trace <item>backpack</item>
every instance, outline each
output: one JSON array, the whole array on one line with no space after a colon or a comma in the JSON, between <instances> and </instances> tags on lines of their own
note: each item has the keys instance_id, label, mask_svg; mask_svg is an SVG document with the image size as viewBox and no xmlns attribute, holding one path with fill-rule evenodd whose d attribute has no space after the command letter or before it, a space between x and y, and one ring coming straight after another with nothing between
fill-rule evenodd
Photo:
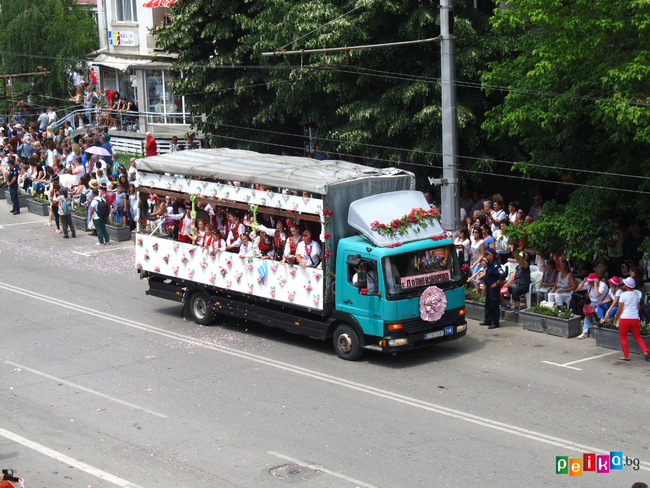
<instances>
[{"instance_id":1,"label":"backpack","mask_svg":"<svg viewBox=\"0 0 650 488\"><path fill-rule=\"evenodd\" d=\"M109 209L108 205L104 199L100 198L97 207L96 212L97 216L103 219L107 219L109 215Z\"/></svg>"},{"instance_id":2,"label":"backpack","mask_svg":"<svg viewBox=\"0 0 650 488\"><path fill-rule=\"evenodd\" d=\"M71 200L68 197L59 204L59 212L63 215L68 215L72 213L73 209Z\"/></svg>"}]
</instances>

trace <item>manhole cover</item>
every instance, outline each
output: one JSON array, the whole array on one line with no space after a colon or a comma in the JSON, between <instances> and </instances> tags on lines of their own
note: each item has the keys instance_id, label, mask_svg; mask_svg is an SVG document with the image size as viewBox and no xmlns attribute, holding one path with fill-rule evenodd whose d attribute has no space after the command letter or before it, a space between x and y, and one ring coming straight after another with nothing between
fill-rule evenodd
<instances>
[{"instance_id":1,"label":"manhole cover","mask_svg":"<svg viewBox=\"0 0 650 488\"><path fill-rule=\"evenodd\" d=\"M297 464L285 464L287 465L278 466L271 469L269 471L272 476L278 479L288 481L296 481L304 479L316 472L315 469L305 466Z\"/></svg>"}]
</instances>

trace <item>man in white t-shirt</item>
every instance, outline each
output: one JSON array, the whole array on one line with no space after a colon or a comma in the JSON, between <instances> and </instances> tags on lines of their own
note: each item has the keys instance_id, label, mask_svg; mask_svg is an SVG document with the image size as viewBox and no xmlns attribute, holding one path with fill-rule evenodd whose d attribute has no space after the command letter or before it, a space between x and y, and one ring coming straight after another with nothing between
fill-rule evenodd
<instances>
[{"instance_id":1,"label":"man in white t-shirt","mask_svg":"<svg viewBox=\"0 0 650 488\"><path fill-rule=\"evenodd\" d=\"M367 265L360 265L360 268L355 268L355 273L352 279L352 283L354 286L358 286L358 276L360 271L366 272L367 290L367 294L372 294L376 293L377 289L377 277L376 272L372 269L369 270Z\"/></svg>"},{"instance_id":2,"label":"man in white t-shirt","mask_svg":"<svg viewBox=\"0 0 650 488\"><path fill-rule=\"evenodd\" d=\"M53 107L49 107L48 110L48 126L50 126L56 122L57 120L57 115Z\"/></svg>"},{"instance_id":3,"label":"man in white t-shirt","mask_svg":"<svg viewBox=\"0 0 650 488\"><path fill-rule=\"evenodd\" d=\"M500 229L501 222L506 222L507 224L508 218L506 213L503 209L503 202L500 200L495 200L493 204L494 210L490 213L491 221L491 229L493 233Z\"/></svg>"},{"instance_id":4,"label":"man in white t-shirt","mask_svg":"<svg viewBox=\"0 0 650 488\"><path fill-rule=\"evenodd\" d=\"M296 250L296 260L304 270L307 267L314 267L318 266L320 259L321 248L319 243L311 239L310 232L307 230L302 233L302 242L299 243Z\"/></svg>"}]
</instances>

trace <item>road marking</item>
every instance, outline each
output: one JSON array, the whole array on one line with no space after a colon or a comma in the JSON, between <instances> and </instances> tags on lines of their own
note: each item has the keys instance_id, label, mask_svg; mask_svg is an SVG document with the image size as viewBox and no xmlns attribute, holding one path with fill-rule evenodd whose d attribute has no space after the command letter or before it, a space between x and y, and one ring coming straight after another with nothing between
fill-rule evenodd
<instances>
[{"instance_id":1,"label":"road marking","mask_svg":"<svg viewBox=\"0 0 650 488\"><path fill-rule=\"evenodd\" d=\"M109 321L215 351L300 375L308 377L399 403L485 427L502 432L580 453L588 452L609 455L610 451L585 445L575 442L537 432L424 401L367 385L351 381L280 361L218 345L212 344L207 341L138 322L128 319L119 317L61 300L44 297L36 292L24 289L0 282L0 288L41 301L86 314ZM640 469L650 472L650 462L641 461Z\"/></svg>"},{"instance_id":2,"label":"road marking","mask_svg":"<svg viewBox=\"0 0 650 488\"><path fill-rule=\"evenodd\" d=\"M544 363L553 365L566 368L575 370L582 371L582 369L570 366L570 365L602 357L618 353L618 351L614 351L599 355L578 360L562 364L546 361L541 361Z\"/></svg>"},{"instance_id":3,"label":"road marking","mask_svg":"<svg viewBox=\"0 0 650 488\"><path fill-rule=\"evenodd\" d=\"M311 469L318 470L357 485L368 488L378 488L377 486L368 484L364 482L357 480L336 472L326 469L321 466L308 463L286 456L282 454L271 451L268 451L267 453L280 458L284 459L293 463L308 467Z\"/></svg>"},{"instance_id":4,"label":"road marking","mask_svg":"<svg viewBox=\"0 0 650 488\"><path fill-rule=\"evenodd\" d=\"M131 482L108 473L68 456L58 452L18 435L4 429L0 428L0 435L8 439L23 445L40 453L92 475L121 487L126 488L143 488Z\"/></svg>"},{"instance_id":5,"label":"road marking","mask_svg":"<svg viewBox=\"0 0 650 488\"><path fill-rule=\"evenodd\" d=\"M35 223L42 223L42 221L29 221L27 222L22 222L6 224L2 224L0 225L0 229L4 229L5 227L21 225L25 225Z\"/></svg>"},{"instance_id":6,"label":"road marking","mask_svg":"<svg viewBox=\"0 0 650 488\"><path fill-rule=\"evenodd\" d=\"M33 373L44 377L67 385L86 392L91 393L114 402L154 415L161 418L168 418L168 416L119 399L94 390L73 383L36 370L10 361L6 361L4 362L22 370L29 371Z\"/></svg>"},{"instance_id":7,"label":"road marking","mask_svg":"<svg viewBox=\"0 0 650 488\"><path fill-rule=\"evenodd\" d=\"M109 252L117 250L128 249L132 248L134 246L123 246L119 247L111 246L107 249L104 249L93 251L82 252L72 251L72 253L85 256L90 257L94 254Z\"/></svg>"}]
</instances>

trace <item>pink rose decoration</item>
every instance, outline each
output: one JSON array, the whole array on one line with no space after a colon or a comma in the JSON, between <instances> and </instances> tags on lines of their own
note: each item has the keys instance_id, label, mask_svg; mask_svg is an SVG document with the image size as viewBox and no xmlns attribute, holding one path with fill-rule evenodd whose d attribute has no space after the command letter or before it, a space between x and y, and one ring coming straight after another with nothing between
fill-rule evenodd
<instances>
[{"instance_id":1,"label":"pink rose decoration","mask_svg":"<svg viewBox=\"0 0 650 488\"><path fill-rule=\"evenodd\" d=\"M249 262L247 265L247 266L249 270L253 270L254 268L254 266L252 262Z\"/></svg>"},{"instance_id":2,"label":"pink rose decoration","mask_svg":"<svg viewBox=\"0 0 650 488\"><path fill-rule=\"evenodd\" d=\"M220 272L222 276L225 276L227 274L227 270L225 268L221 267L220 268Z\"/></svg>"},{"instance_id":3,"label":"pink rose decoration","mask_svg":"<svg viewBox=\"0 0 650 488\"><path fill-rule=\"evenodd\" d=\"M253 286L252 284L248 284L248 293L251 294L253 293Z\"/></svg>"},{"instance_id":4,"label":"pink rose decoration","mask_svg":"<svg viewBox=\"0 0 650 488\"><path fill-rule=\"evenodd\" d=\"M232 259L230 258L229 257L226 261L226 265L229 267L232 267Z\"/></svg>"},{"instance_id":5,"label":"pink rose decoration","mask_svg":"<svg viewBox=\"0 0 650 488\"><path fill-rule=\"evenodd\" d=\"M144 257L145 260L149 260L150 258L150 256L148 252L145 252Z\"/></svg>"},{"instance_id":6,"label":"pink rose decoration","mask_svg":"<svg viewBox=\"0 0 650 488\"><path fill-rule=\"evenodd\" d=\"M296 268L292 267L290 270L291 277L292 276L296 276L297 271Z\"/></svg>"},{"instance_id":7,"label":"pink rose decoration","mask_svg":"<svg viewBox=\"0 0 650 488\"><path fill-rule=\"evenodd\" d=\"M276 292L275 287L271 287L270 292L271 297L275 297Z\"/></svg>"},{"instance_id":8,"label":"pink rose decoration","mask_svg":"<svg viewBox=\"0 0 650 488\"><path fill-rule=\"evenodd\" d=\"M177 275L179 271L179 268L177 267L173 267L172 270L175 275Z\"/></svg>"},{"instance_id":9,"label":"pink rose decoration","mask_svg":"<svg viewBox=\"0 0 650 488\"><path fill-rule=\"evenodd\" d=\"M200 263L200 266L205 269L207 266L207 262L204 260L203 259Z\"/></svg>"},{"instance_id":10,"label":"pink rose decoration","mask_svg":"<svg viewBox=\"0 0 650 488\"><path fill-rule=\"evenodd\" d=\"M239 282L242 276L242 273L238 271L237 271L235 275L235 278L237 282Z\"/></svg>"},{"instance_id":11,"label":"pink rose decoration","mask_svg":"<svg viewBox=\"0 0 650 488\"><path fill-rule=\"evenodd\" d=\"M160 272L160 268L159 266L155 266L154 269L155 272Z\"/></svg>"},{"instance_id":12,"label":"pink rose decoration","mask_svg":"<svg viewBox=\"0 0 650 488\"><path fill-rule=\"evenodd\" d=\"M153 244L152 247L155 251L157 251L159 246L158 247L158 243L157 242Z\"/></svg>"},{"instance_id":13,"label":"pink rose decoration","mask_svg":"<svg viewBox=\"0 0 650 488\"><path fill-rule=\"evenodd\" d=\"M304 287L307 292L309 292L313 289L312 288L310 281L308 281L308 282Z\"/></svg>"},{"instance_id":14,"label":"pink rose decoration","mask_svg":"<svg viewBox=\"0 0 650 488\"><path fill-rule=\"evenodd\" d=\"M143 245L143 240L140 236L137 240L138 245L141 246Z\"/></svg>"},{"instance_id":15,"label":"pink rose decoration","mask_svg":"<svg viewBox=\"0 0 650 488\"><path fill-rule=\"evenodd\" d=\"M295 293L293 292L289 292L288 295L288 299L293 302L295 298Z\"/></svg>"},{"instance_id":16,"label":"pink rose decoration","mask_svg":"<svg viewBox=\"0 0 650 488\"><path fill-rule=\"evenodd\" d=\"M271 263L270 268L271 270L275 272L277 269L277 264L278 263L275 262Z\"/></svg>"},{"instance_id":17,"label":"pink rose decoration","mask_svg":"<svg viewBox=\"0 0 650 488\"><path fill-rule=\"evenodd\" d=\"M278 281L278 282L282 288L286 283L286 280L282 278L281 277Z\"/></svg>"},{"instance_id":18,"label":"pink rose decoration","mask_svg":"<svg viewBox=\"0 0 650 488\"><path fill-rule=\"evenodd\" d=\"M232 284L231 282L227 282L225 286L226 289L229 290L231 289Z\"/></svg>"},{"instance_id":19,"label":"pink rose decoration","mask_svg":"<svg viewBox=\"0 0 650 488\"><path fill-rule=\"evenodd\" d=\"M181 260L183 264L187 264L188 262L188 260L186 256L184 254Z\"/></svg>"},{"instance_id":20,"label":"pink rose decoration","mask_svg":"<svg viewBox=\"0 0 650 488\"><path fill-rule=\"evenodd\" d=\"M169 254L165 256L164 255L163 259L166 264L168 264L170 255Z\"/></svg>"},{"instance_id":21,"label":"pink rose decoration","mask_svg":"<svg viewBox=\"0 0 650 488\"><path fill-rule=\"evenodd\" d=\"M294 203L295 204L292 204L291 208L293 211L297 211L298 209L298 205Z\"/></svg>"},{"instance_id":22,"label":"pink rose decoration","mask_svg":"<svg viewBox=\"0 0 650 488\"><path fill-rule=\"evenodd\" d=\"M433 322L438 321L442 316L446 308L447 301L444 292L439 288L435 286L431 286L424 291L420 299L420 314L422 319L426 321Z\"/></svg>"},{"instance_id":23,"label":"pink rose decoration","mask_svg":"<svg viewBox=\"0 0 650 488\"><path fill-rule=\"evenodd\" d=\"M212 272L209 280L211 284L212 283L214 284L216 279L216 275L213 273Z\"/></svg>"},{"instance_id":24,"label":"pink rose decoration","mask_svg":"<svg viewBox=\"0 0 650 488\"><path fill-rule=\"evenodd\" d=\"M313 301L314 305L318 305L320 298L320 296L318 295L314 295L313 297Z\"/></svg>"},{"instance_id":25,"label":"pink rose decoration","mask_svg":"<svg viewBox=\"0 0 650 488\"><path fill-rule=\"evenodd\" d=\"M191 270L188 275L190 279L192 279L194 275L194 270Z\"/></svg>"},{"instance_id":26,"label":"pink rose decoration","mask_svg":"<svg viewBox=\"0 0 650 488\"><path fill-rule=\"evenodd\" d=\"M195 249L194 248L190 248L188 251L188 253L191 255L189 256L193 256L195 252Z\"/></svg>"},{"instance_id":27,"label":"pink rose decoration","mask_svg":"<svg viewBox=\"0 0 650 488\"><path fill-rule=\"evenodd\" d=\"M177 251L179 247L177 243L174 243L173 247L173 251L175 252Z\"/></svg>"},{"instance_id":28,"label":"pink rose decoration","mask_svg":"<svg viewBox=\"0 0 650 488\"><path fill-rule=\"evenodd\" d=\"M139 262L137 262L136 267L137 269L141 269L142 268L142 264Z\"/></svg>"},{"instance_id":29,"label":"pink rose decoration","mask_svg":"<svg viewBox=\"0 0 650 488\"><path fill-rule=\"evenodd\" d=\"M309 203L310 199L311 198L304 197L303 200L303 202L306 206Z\"/></svg>"},{"instance_id":30,"label":"pink rose decoration","mask_svg":"<svg viewBox=\"0 0 650 488\"><path fill-rule=\"evenodd\" d=\"M216 252L213 252L209 254L209 257L212 259L216 259Z\"/></svg>"},{"instance_id":31,"label":"pink rose decoration","mask_svg":"<svg viewBox=\"0 0 650 488\"><path fill-rule=\"evenodd\" d=\"M314 272L314 277L317 281L321 279L321 277L322 277L320 273L316 272L315 274Z\"/></svg>"}]
</instances>

